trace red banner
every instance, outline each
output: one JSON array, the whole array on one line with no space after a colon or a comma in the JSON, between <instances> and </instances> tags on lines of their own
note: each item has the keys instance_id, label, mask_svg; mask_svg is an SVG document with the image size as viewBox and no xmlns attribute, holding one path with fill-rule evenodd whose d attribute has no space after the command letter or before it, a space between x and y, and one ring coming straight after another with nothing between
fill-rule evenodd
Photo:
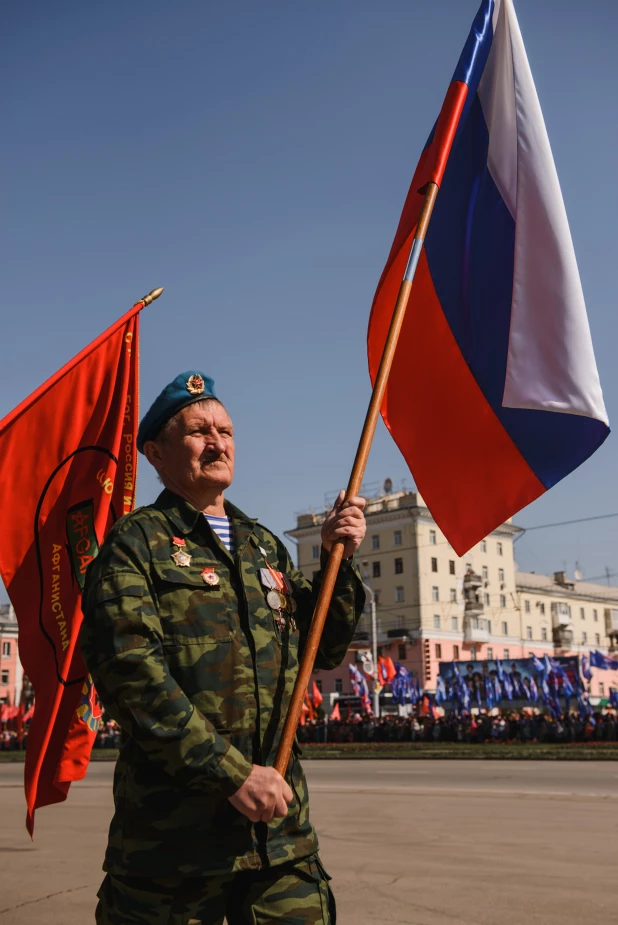
<instances>
[{"instance_id":1,"label":"red banner","mask_svg":"<svg viewBox=\"0 0 618 925\"><path fill-rule=\"evenodd\" d=\"M135 445L138 420L138 313L144 305L141 301L0 422L0 506L3 530L0 539L0 572L18 619L20 659L36 693L36 708L29 732L25 772L28 831L33 832L35 808L65 800L71 782L85 776L101 711L77 644L81 618L81 595L87 569L111 525L134 507L137 455Z\"/></svg>"}]
</instances>

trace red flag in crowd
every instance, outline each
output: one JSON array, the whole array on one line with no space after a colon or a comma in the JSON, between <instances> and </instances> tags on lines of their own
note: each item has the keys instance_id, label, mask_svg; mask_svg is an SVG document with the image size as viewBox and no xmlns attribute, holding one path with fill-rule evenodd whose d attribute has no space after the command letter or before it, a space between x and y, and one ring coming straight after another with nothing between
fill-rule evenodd
<instances>
[{"instance_id":1,"label":"red flag in crowd","mask_svg":"<svg viewBox=\"0 0 618 925\"><path fill-rule=\"evenodd\" d=\"M312 693L311 697L314 708L317 709L323 701L323 697L315 681L313 681L312 686Z\"/></svg>"},{"instance_id":2,"label":"red flag in crowd","mask_svg":"<svg viewBox=\"0 0 618 925\"><path fill-rule=\"evenodd\" d=\"M16 612L19 628L20 659L36 693L36 709L29 732L25 771L28 832L33 833L35 808L65 800L71 782L85 775L101 712L76 641L81 622L81 598L86 570L113 522L133 509L136 471L135 441L138 418L138 314L145 303L140 302L19 405L0 424L0 508L4 525L0 541L0 573Z\"/></svg>"},{"instance_id":3,"label":"red flag in crowd","mask_svg":"<svg viewBox=\"0 0 618 925\"><path fill-rule=\"evenodd\" d=\"M383 684L390 683L396 675L396 670L391 657L385 658L381 656L378 659L379 670L378 674L379 678Z\"/></svg>"},{"instance_id":4,"label":"red flag in crowd","mask_svg":"<svg viewBox=\"0 0 618 925\"><path fill-rule=\"evenodd\" d=\"M341 719L339 702L337 701L331 713L330 717L331 721L340 721Z\"/></svg>"}]
</instances>

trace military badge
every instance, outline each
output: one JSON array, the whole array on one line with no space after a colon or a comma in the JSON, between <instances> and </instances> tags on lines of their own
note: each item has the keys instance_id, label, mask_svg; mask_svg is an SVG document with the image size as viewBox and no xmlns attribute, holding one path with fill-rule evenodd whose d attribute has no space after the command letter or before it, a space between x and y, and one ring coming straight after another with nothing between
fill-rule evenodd
<instances>
[{"instance_id":1,"label":"military badge","mask_svg":"<svg viewBox=\"0 0 618 925\"><path fill-rule=\"evenodd\" d=\"M99 727L99 722L102 717L102 708L95 691L91 675L88 674L82 687L80 701L76 711L78 717L88 728L92 733L96 733Z\"/></svg>"},{"instance_id":2,"label":"military badge","mask_svg":"<svg viewBox=\"0 0 618 925\"><path fill-rule=\"evenodd\" d=\"M171 557L177 566L182 567L187 567L190 565L192 557L183 547L187 546L184 539L177 537L173 537L173 543L179 547L172 555Z\"/></svg>"},{"instance_id":3,"label":"military badge","mask_svg":"<svg viewBox=\"0 0 618 925\"><path fill-rule=\"evenodd\" d=\"M189 378L186 384L186 388L191 395L199 395L204 393L205 389L205 385L204 380L200 374L192 374Z\"/></svg>"},{"instance_id":4,"label":"military badge","mask_svg":"<svg viewBox=\"0 0 618 925\"><path fill-rule=\"evenodd\" d=\"M205 566L201 572L201 576L204 582L210 586L217 586L220 581L219 576L217 575L213 566Z\"/></svg>"}]
</instances>

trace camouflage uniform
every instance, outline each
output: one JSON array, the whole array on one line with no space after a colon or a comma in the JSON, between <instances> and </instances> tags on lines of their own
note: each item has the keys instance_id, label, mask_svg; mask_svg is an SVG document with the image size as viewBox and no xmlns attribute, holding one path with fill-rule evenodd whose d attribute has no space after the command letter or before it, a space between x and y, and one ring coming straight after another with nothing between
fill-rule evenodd
<instances>
[{"instance_id":1,"label":"camouflage uniform","mask_svg":"<svg viewBox=\"0 0 618 925\"><path fill-rule=\"evenodd\" d=\"M84 620L80 638L82 650L105 709L122 727L127 737L116 767L114 786L115 809L104 867L116 879L116 886L161 880L164 891L177 891L179 884L215 877L221 890L236 872L258 871L310 858L315 882L317 838L309 818L307 788L296 745L285 775L295 797L285 818L254 825L227 801L249 775L253 763L272 766L298 667L298 661L321 582L321 570L312 585L293 567L286 549L268 530L226 501L226 512L232 521L235 552L232 558L199 511L166 489L152 505L136 510L115 525L89 569L83 599ZM364 603L362 584L354 566L342 563L316 662L317 668L331 669L343 661ZM288 576L297 606L294 623L280 630L266 601L258 570L267 566L263 550L271 566ZM174 537L184 539L191 564L182 568L173 561ZM209 587L200 574L204 566L214 568L220 583ZM125 918L117 922L143 922L150 918ZM323 921L298 917L293 922ZM188 922L186 918L169 918L169 922ZM109 877L101 890L111 889Z\"/></svg>"}]
</instances>

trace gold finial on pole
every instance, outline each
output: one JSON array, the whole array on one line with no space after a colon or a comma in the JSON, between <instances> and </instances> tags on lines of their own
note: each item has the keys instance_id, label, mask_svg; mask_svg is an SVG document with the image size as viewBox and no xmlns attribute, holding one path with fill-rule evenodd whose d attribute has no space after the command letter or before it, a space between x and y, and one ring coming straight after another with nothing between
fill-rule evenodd
<instances>
[{"instance_id":1,"label":"gold finial on pole","mask_svg":"<svg viewBox=\"0 0 618 925\"><path fill-rule=\"evenodd\" d=\"M145 296L140 300L143 304L144 308L156 299L163 293L164 289L162 286L153 290Z\"/></svg>"}]
</instances>

